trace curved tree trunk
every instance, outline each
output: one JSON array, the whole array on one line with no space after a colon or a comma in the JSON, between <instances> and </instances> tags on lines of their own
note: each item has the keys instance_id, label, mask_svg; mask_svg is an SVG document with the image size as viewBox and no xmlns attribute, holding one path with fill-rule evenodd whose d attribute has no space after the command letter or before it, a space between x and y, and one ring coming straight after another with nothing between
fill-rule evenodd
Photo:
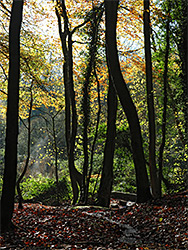
<instances>
[{"instance_id":1,"label":"curved tree trunk","mask_svg":"<svg viewBox=\"0 0 188 250\"><path fill-rule=\"evenodd\" d=\"M110 198L112 189L113 179L113 163L115 146L116 126L117 103L117 98L115 90L113 84L110 72L109 74L109 80L108 101L108 114L107 131L107 135L105 147L104 152L104 159L103 164L102 175L100 183L100 187L98 193L98 197L97 204L101 206L108 207L109 207L110 203Z\"/></svg>"},{"instance_id":2,"label":"curved tree trunk","mask_svg":"<svg viewBox=\"0 0 188 250\"><path fill-rule=\"evenodd\" d=\"M149 182L146 168L146 164L144 155L142 141L141 130L137 113L136 109L124 80L120 67L117 49L116 34L117 14L117 10L119 1L109 1L105 0L106 25L106 42L109 65L115 87L120 100L122 106L127 117L130 129L131 136L131 140L133 152L133 158L136 172L137 192L137 202L144 202L150 199L151 195L149 186Z\"/></svg>"},{"instance_id":3,"label":"curved tree trunk","mask_svg":"<svg viewBox=\"0 0 188 250\"><path fill-rule=\"evenodd\" d=\"M9 68L8 89L7 112L6 134L5 157L5 165L3 181L3 185L1 201L1 226L0 224L1 231L5 231L10 230L12 225L11 221L14 207L14 201L16 180L17 168L17 149L18 127L19 87L20 69L20 34L22 19L23 3L25 2L22 0L18 1L14 0L12 7L10 23L9 32Z\"/></svg>"}]
</instances>

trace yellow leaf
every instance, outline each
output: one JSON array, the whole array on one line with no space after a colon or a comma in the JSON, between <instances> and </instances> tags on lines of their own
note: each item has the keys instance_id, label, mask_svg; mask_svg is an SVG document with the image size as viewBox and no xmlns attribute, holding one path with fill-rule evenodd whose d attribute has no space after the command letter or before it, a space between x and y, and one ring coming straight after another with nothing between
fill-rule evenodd
<instances>
[{"instance_id":1,"label":"yellow leaf","mask_svg":"<svg viewBox=\"0 0 188 250\"><path fill-rule=\"evenodd\" d=\"M163 220L163 218L159 218L159 222L162 222Z\"/></svg>"}]
</instances>

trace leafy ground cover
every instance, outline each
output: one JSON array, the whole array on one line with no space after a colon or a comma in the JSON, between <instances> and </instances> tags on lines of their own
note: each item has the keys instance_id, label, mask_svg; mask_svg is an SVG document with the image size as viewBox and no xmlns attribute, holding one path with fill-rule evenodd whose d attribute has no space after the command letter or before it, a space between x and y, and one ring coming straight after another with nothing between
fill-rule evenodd
<instances>
[{"instance_id":1,"label":"leafy ground cover","mask_svg":"<svg viewBox=\"0 0 188 250\"><path fill-rule=\"evenodd\" d=\"M108 209L93 206L81 207L73 207L67 204L56 207L43 205L39 203L24 203L24 210L18 210L17 203L15 206L13 221L18 227L14 232L5 234L1 236L1 245L0 249L99 249L97 250L107 249L188 249L188 208L187 204L188 192L166 196L160 200L143 204L129 203L125 206L120 205L121 203L117 200L111 200L112 206ZM116 206L113 205L115 202Z\"/></svg>"}]
</instances>

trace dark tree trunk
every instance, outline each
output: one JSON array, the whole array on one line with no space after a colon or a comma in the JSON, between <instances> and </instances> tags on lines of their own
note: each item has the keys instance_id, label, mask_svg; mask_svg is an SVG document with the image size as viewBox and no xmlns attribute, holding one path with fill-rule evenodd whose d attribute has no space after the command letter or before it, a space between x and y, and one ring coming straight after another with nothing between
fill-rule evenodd
<instances>
[{"instance_id":1,"label":"dark tree trunk","mask_svg":"<svg viewBox=\"0 0 188 250\"><path fill-rule=\"evenodd\" d=\"M105 147L104 152L104 159L103 164L102 175L100 183L100 186L98 194L98 202L97 200L98 205L106 207L109 207L110 203L110 198L112 189L113 179L113 163L115 146L116 126L117 101L117 98L110 73L109 74L109 80L108 101L108 112L107 131L107 135Z\"/></svg>"},{"instance_id":2,"label":"dark tree trunk","mask_svg":"<svg viewBox=\"0 0 188 250\"><path fill-rule=\"evenodd\" d=\"M109 1L105 1L106 25L106 40L107 52L109 61L109 65L115 87L120 100L122 106L127 117L130 128L132 148L133 150L133 158L136 172L137 192L137 202L144 202L150 199L151 197L147 172L146 168L146 164L144 155L142 141L141 130L137 113L136 109L124 80L120 67L117 49L116 34L117 14L117 10L119 1Z\"/></svg>"},{"instance_id":3,"label":"dark tree trunk","mask_svg":"<svg viewBox=\"0 0 188 250\"><path fill-rule=\"evenodd\" d=\"M62 45L62 49L64 57L63 73L64 77L65 95L65 119L66 139L67 147L68 163L71 182L73 193L73 204L77 203L79 193L78 184L81 189L82 180L82 176L75 167L74 160L74 156L75 142L77 130L77 117L76 108L75 95L73 81L73 65L72 42L72 34L74 33L69 30L69 22L66 10L65 2L62 0L56 0L56 14L58 19L59 33ZM63 17L64 25L64 30L62 30L61 16Z\"/></svg>"},{"instance_id":4,"label":"dark tree trunk","mask_svg":"<svg viewBox=\"0 0 188 250\"><path fill-rule=\"evenodd\" d=\"M144 22L144 33L145 51L146 73L146 78L147 100L148 111L149 125L149 162L150 174L152 191L154 198L158 198L160 195L159 185L157 173L156 162L156 151L155 147L156 143L155 122L154 100L153 90L152 75L152 69L151 52L150 31L151 30L150 25L151 25L150 20L150 12L149 8L150 2L149 0L144 0L144 16L143 14Z\"/></svg>"},{"instance_id":5,"label":"dark tree trunk","mask_svg":"<svg viewBox=\"0 0 188 250\"><path fill-rule=\"evenodd\" d=\"M182 84L182 91L183 89L182 97L183 105L184 121L184 126L185 134L184 132L185 151L185 155L187 155L188 153L188 72L188 21L188 1L186 0L182 0L180 1L171 1L174 5L175 9L175 16L177 19L177 24L179 24L176 29L176 36L177 40L176 41L178 48L181 63L180 61L181 69L182 71L180 75ZM185 178L187 183L186 184L188 188L188 178L186 178L188 175L188 169Z\"/></svg>"},{"instance_id":6,"label":"dark tree trunk","mask_svg":"<svg viewBox=\"0 0 188 250\"><path fill-rule=\"evenodd\" d=\"M22 19L23 4L24 0L14 0L12 7L10 23L9 32L9 68L8 89L7 112L6 134L5 157L5 166L3 180L3 185L1 201L1 230L4 231L10 230L12 225L11 221L14 207L14 201L16 180L17 168L17 149L18 127L18 114L19 92L20 64L20 34Z\"/></svg>"},{"instance_id":7,"label":"dark tree trunk","mask_svg":"<svg viewBox=\"0 0 188 250\"><path fill-rule=\"evenodd\" d=\"M182 36L178 44L178 47L181 60L182 72L182 76L181 74L182 79L184 94L183 93L184 101L184 107L183 107L185 119L185 136L187 146L188 144L188 72L188 51L187 53L188 47L188 4L187 0L182 0L181 4L182 6L182 14L180 22L181 22L180 27ZM188 149L187 152L188 154Z\"/></svg>"},{"instance_id":8,"label":"dark tree trunk","mask_svg":"<svg viewBox=\"0 0 188 250\"><path fill-rule=\"evenodd\" d=\"M165 146L166 136L166 123L167 105L167 98L168 80L168 61L170 45L169 29L170 27L170 21L168 18L166 28L166 47L165 58L165 62L163 78L163 108L162 127L162 141L159 150L159 182L160 192L160 196L162 195L161 186L161 182L163 178L163 154ZM166 13L169 13L169 9L168 12Z\"/></svg>"},{"instance_id":9,"label":"dark tree trunk","mask_svg":"<svg viewBox=\"0 0 188 250\"><path fill-rule=\"evenodd\" d=\"M90 108L89 89L90 79L92 71L95 53L91 49L89 52L89 61L87 66L86 71L85 79L83 85L83 106L82 104L83 112L83 146L84 158L83 171L83 175L82 192L80 201L84 203L86 202L86 187L89 163L88 143L88 130L89 126ZM90 48L92 48L93 44L92 44Z\"/></svg>"},{"instance_id":10,"label":"dark tree trunk","mask_svg":"<svg viewBox=\"0 0 188 250\"><path fill-rule=\"evenodd\" d=\"M93 5L92 13L91 26L91 32L90 30L91 37L91 41L89 45L88 57L88 61L85 74L84 76L83 91L83 102L82 106L83 110L83 147L84 155L83 176L83 197L81 197L81 201L85 203L87 203L87 198L89 185L88 180L89 159L88 146L88 132L90 120L90 81L94 68L96 57L97 49L98 29L99 23L102 17L103 11L102 9L99 9L99 15L96 11L96 9Z\"/></svg>"},{"instance_id":11,"label":"dark tree trunk","mask_svg":"<svg viewBox=\"0 0 188 250\"><path fill-rule=\"evenodd\" d=\"M93 161L95 146L97 139L98 135L98 131L100 119L101 109L100 90L100 85L97 74L96 69L94 64L94 75L96 79L97 83L98 102L98 107L97 118L95 134L91 150L91 151L90 168L88 177L87 181L86 196L86 202L87 204L88 197L89 185L90 181L93 168ZM94 191L95 193L95 189L94 187Z\"/></svg>"},{"instance_id":12,"label":"dark tree trunk","mask_svg":"<svg viewBox=\"0 0 188 250\"><path fill-rule=\"evenodd\" d=\"M182 53L182 78L184 86L185 106L184 104L185 123L185 131L186 149L186 153L188 156L188 1L184 0L183 3L183 17L184 19L182 23L182 41L181 45ZM185 176L186 184L187 189L188 187L188 169L187 167L186 178ZM187 164L188 166L188 161Z\"/></svg>"}]
</instances>

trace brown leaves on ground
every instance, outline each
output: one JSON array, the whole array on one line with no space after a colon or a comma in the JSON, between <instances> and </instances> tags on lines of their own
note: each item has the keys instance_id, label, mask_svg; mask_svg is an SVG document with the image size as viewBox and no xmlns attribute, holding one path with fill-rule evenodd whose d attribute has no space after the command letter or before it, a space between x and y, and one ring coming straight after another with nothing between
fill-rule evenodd
<instances>
[{"instance_id":1,"label":"brown leaves on ground","mask_svg":"<svg viewBox=\"0 0 188 250\"><path fill-rule=\"evenodd\" d=\"M1 236L1 245L0 249L99 249L177 249L188 249L188 209L186 201L188 197L187 192L170 196L166 196L161 200L153 202L141 204L135 204L126 207L120 206L115 209L105 209L97 207L78 207L64 206L56 207L46 206L39 204L24 204L24 210L18 210L17 203L15 206L13 221L18 227L14 232L5 234ZM111 200L118 203L118 201Z\"/></svg>"}]
</instances>

